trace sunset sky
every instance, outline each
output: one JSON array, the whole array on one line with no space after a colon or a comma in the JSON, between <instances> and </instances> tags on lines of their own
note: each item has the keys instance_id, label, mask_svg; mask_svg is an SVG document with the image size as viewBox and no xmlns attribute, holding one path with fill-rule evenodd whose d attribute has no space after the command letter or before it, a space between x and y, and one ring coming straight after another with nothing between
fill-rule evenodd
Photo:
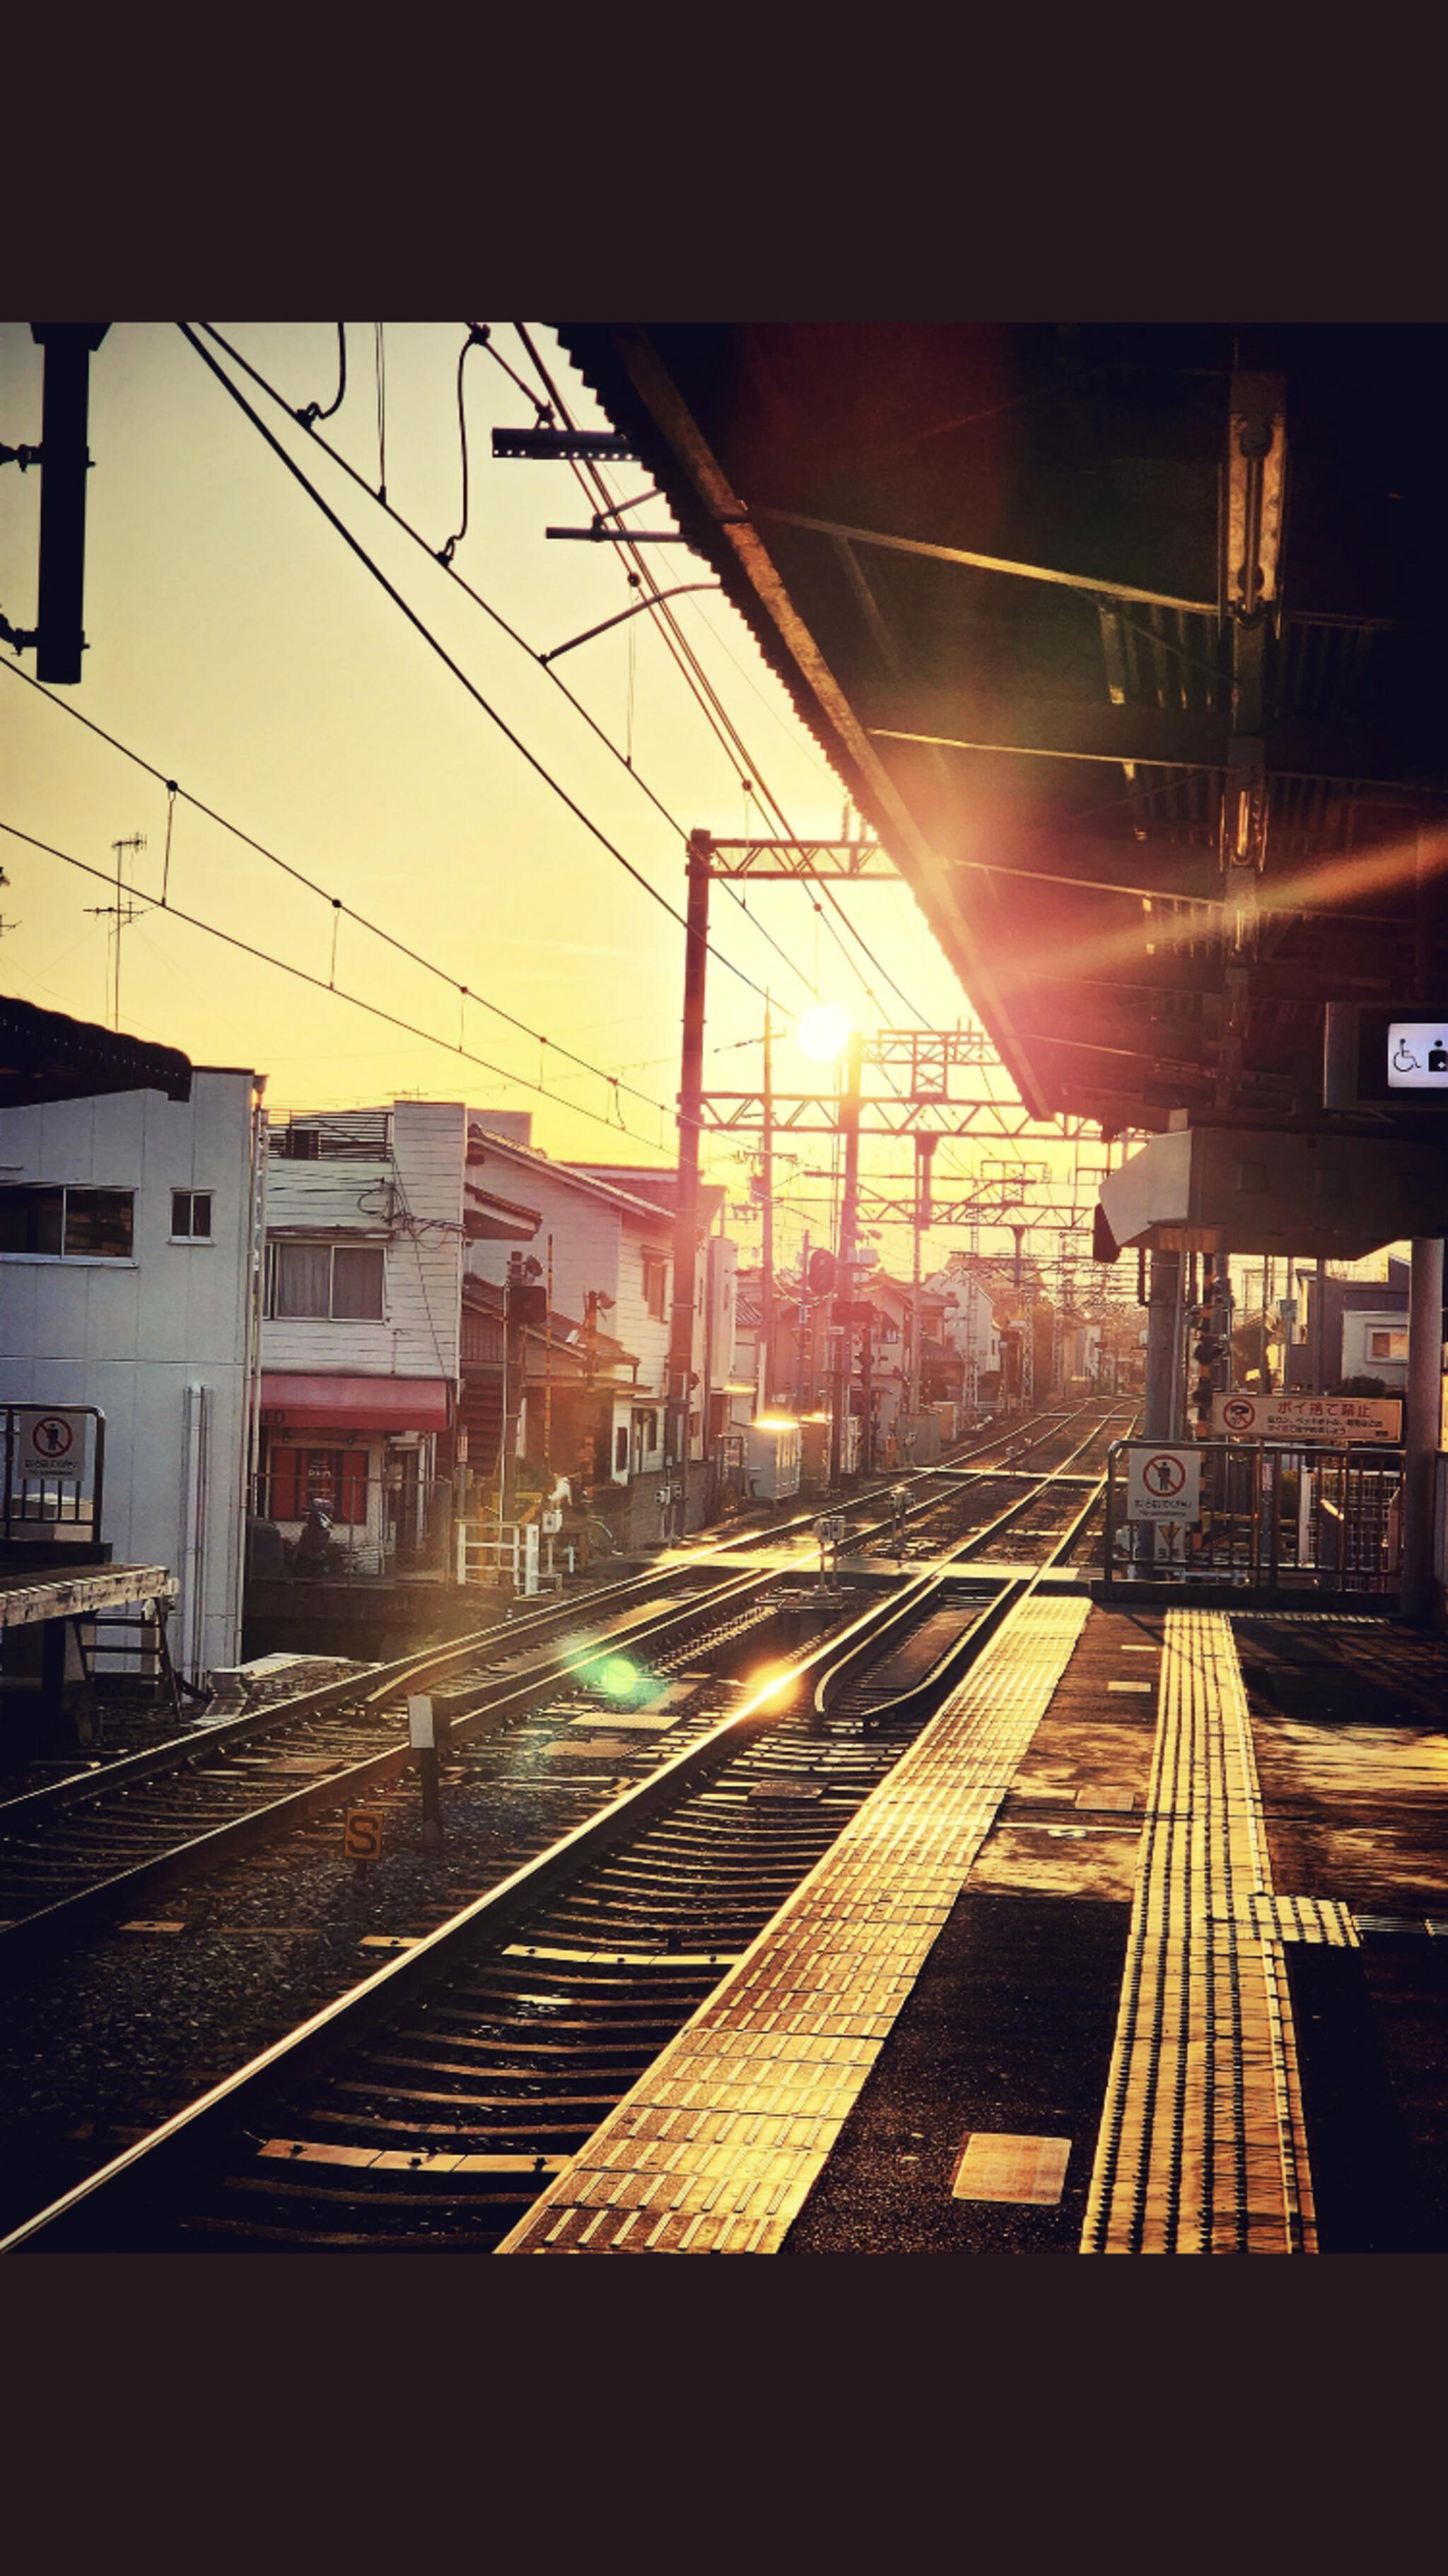
<instances>
[{"instance_id":1,"label":"sunset sky","mask_svg":"<svg viewBox=\"0 0 1448 2576\"><path fill-rule=\"evenodd\" d=\"M96 869L113 872L116 840L146 836L123 860L131 901L161 892L168 798L163 785L76 722L73 708L324 890L317 895L179 798L172 833L168 894L173 904L430 1032L430 1044L148 906L121 934L120 1026L209 1062L256 1068L274 1109L374 1104L405 1091L534 1111L534 1141L555 1155L655 1163L673 1160L683 936L467 693L292 477L173 324L114 324L92 363L85 682L46 702L0 653L4 821ZM633 866L682 910L684 830L699 824L722 836L772 828L740 781L766 782L799 836L838 833L844 793L736 614L716 592L680 599L680 619L747 749L749 769L717 739L648 614L567 654L557 670L635 769L632 777L535 664L284 410L213 350L286 449L499 716ZM493 460L492 426L532 423L533 406L489 350L473 349L463 373L470 465L469 520L453 566L537 651L554 647L630 603L625 566L611 548L547 540L548 524L585 525L591 510L569 465ZM850 913L913 1009L795 887L759 887L747 899L782 951L716 886L713 941L790 1015L819 995L844 1003L860 1026L953 1026L970 1008L906 887L853 892ZM1 838L4 988L86 1019L110 1019L114 889L7 835ZM437 549L461 524L458 366L464 323L384 327L387 498ZM336 324L216 324L291 407L330 404L338 388ZM761 996L711 960L706 1080L742 1089L758 1076ZM373 487L380 467L376 325L347 325L348 393L321 433ZM33 623L39 478L10 470L0 492L0 608L18 626ZM0 327L0 434L11 444L39 441L42 359L26 324ZM333 895L550 1042L541 1046L333 910ZM828 1182L792 1178L780 1250L828 1230ZM533 342L580 425L608 426L547 328ZM752 1146L706 1144L706 1169L744 1200ZM936 1188L1011 1148L966 1143L941 1150ZM700 558L677 544L656 550L663 581L709 580ZM516 328L494 324L495 350L532 387L539 379ZM865 1171L905 1172L909 1145L875 1144ZM787 1089L807 1070L785 1037L775 1077ZM617 499L647 488L640 467L609 469ZM564 1063L566 1046L644 1097ZM892 1266L908 1262L908 1234L881 1238ZM829 1139L807 1141L802 1166L827 1164ZM655 500L632 523L673 525ZM933 1261L961 1238L935 1234Z\"/></svg>"}]
</instances>

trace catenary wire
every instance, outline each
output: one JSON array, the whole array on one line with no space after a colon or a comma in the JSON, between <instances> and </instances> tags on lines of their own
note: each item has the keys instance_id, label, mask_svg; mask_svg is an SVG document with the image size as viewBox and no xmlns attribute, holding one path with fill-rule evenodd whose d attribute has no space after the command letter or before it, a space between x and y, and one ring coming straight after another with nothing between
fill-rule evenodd
<instances>
[{"instance_id":1,"label":"catenary wire","mask_svg":"<svg viewBox=\"0 0 1448 2576\"><path fill-rule=\"evenodd\" d=\"M520 1073L482 1057L476 1051L442 1037L305 969L172 904L164 908L167 915L211 936L241 952L432 1045L475 1064L504 1081L530 1091L560 1107L657 1152L665 1148L628 1127L620 1115L614 1119L591 1110ZM0 818L0 831L112 888L115 880L110 874ZM158 899L140 887L128 888L157 914L163 911ZM621 1086L615 1077L606 1074L601 1077L617 1093Z\"/></svg>"},{"instance_id":2,"label":"catenary wire","mask_svg":"<svg viewBox=\"0 0 1448 2576\"><path fill-rule=\"evenodd\" d=\"M540 669L627 774L682 841L688 840L685 828L553 667L552 663L544 660L506 618L450 564L443 561L442 553L389 502L366 479L336 448L313 432L314 443L426 554L433 563L440 564L450 580ZM290 418L300 417L263 374L212 325L203 323L202 327L236 365ZM747 904L735 888L723 880L725 890L753 927L816 999L820 998L818 986L772 935L765 924L749 911ZM620 864L681 927L685 927L685 916L590 823L590 828ZM762 1000L765 989L711 941L707 942L710 952L721 966L746 985ZM518 385L540 413L548 410L507 364L490 340L479 344L495 357L513 382ZM265 437L269 435L222 373L208 357L207 362ZM283 450L278 450L301 481L305 480ZM781 1001L778 1007L789 1015L789 1006ZM313 496L325 511L326 506L313 490ZM180 325L188 338L192 335L185 325ZM192 341L203 357L208 354ZM333 519L333 524L341 528L341 523Z\"/></svg>"},{"instance_id":3,"label":"catenary wire","mask_svg":"<svg viewBox=\"0 0 1448 2576\"><path fill-rule=\"evenodd\" d=\"M637 545L621 547L620 551L633 560L636 571L646 580L653 604L658 608L658 622L689 685L707 715L711 705L720 721L715 727L727 749L732 744L735 756L744 763L746 776L763 791L761 801L771 810L784 837L795 839L788 816L751 759L743 739L702 667L671 606L665 606L657 600L658 584ZM820 887L833 911L916 1023L924 1026L924 1015L892 976L826 884ZM558 417L569 427L573 426L562 397L532 341L525 323L513 325L542 381ZM610 508L616 506L600 467L574 463L575 475L586 493L590 477L594 495ZM872 1004L885 1016L883 1005L827 920L837 944L858 976ZM819 911L818 900L813 898L815 911Z\"/></svg>"},{"instance_id":4,"label":"catenary wire","mask_svg":"<svg viewBox=\"0 0 1448 2576\"><path fill-rule=\"evenodd\" d=\"M346 324L340 321L337 325L339 344L339 388L334 400L325 409L313 402L296 410L294 416L304 426L310 428L318 421L330 418L339 411L345 397L347 384Z\"/></svg>"},{"instance_id":5,"label":"catenary wire","mask_svg":"<svg viewBox=\"0 0 1448 2576\"><path fill-rule=\"evenodd\" d=\"M168 902L173 810L179 798L331 907L335 921L344 915L413 964L445 984L462 1003L473 1002L536 1043L540 1043L589 1074L619 1088L619 1077L585 1058L466 985L342 899L331 896L316 881L188 791L68 701L64 701L16 665L5 662L0 668L22 680L30 689L79 723L167 789L168 805L163 887L156 909L172 909ZM673 1114L663 1103L625 1083L620 1086L643 1105L669 1116Z\"/></svg>"}]
</instances>

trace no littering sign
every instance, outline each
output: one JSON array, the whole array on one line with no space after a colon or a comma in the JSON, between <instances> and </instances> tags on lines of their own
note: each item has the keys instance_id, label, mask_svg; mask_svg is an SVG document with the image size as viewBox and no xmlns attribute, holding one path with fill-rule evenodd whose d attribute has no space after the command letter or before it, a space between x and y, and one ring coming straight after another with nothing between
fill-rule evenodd
<instances>
[{"instance_id":1,"label":"no littering sign","mask_svg":"<svg viewBox=\"0 0 1448 2576\"><path fill-rule=\"evenodd\" d=\"M1190 1524L1200 1519L1200 1453L1193 1448L1141 1446L1129 1452L1127 1487L1127 1518L1138 1522Z\"/></svg>"},{"instance_id":2,"label":"no littering sign","mask_svg":"<svg viewBox=\"0 0 1448 2576\"><path fill-rule=\"evenodd\" d=\"M15 1425L16 1454L13 1473L23 1479L53 1478L77 1479L82 1475L85 1452L84 1417L60 1412L26 1408L17 1410Z\"/></svg>"}]
</instances>

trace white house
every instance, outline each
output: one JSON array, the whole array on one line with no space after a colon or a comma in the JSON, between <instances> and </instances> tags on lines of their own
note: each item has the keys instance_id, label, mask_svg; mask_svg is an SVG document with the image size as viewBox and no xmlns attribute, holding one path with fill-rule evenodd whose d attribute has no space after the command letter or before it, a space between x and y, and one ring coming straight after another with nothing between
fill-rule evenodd
<instances>
[{"instance_id":1,"label":"white house","mask_svg":"<svg viewBox=\"0 0 1448 2576\"><path fill-rule=\"evenodd\" d=\"M313 1495L327 1499L356 1571L382 1573L420 1563L431 1541L429 1504L457 1410L468 1113L461 1103L401 1100L379 1110L299 1113L269 1126L267 1229L262 1360L259 1508L290 1538L299 1533Z\"/></svg>"},{"instance_id":2,"label":"white house","mask_svg":"<svg viewBox=\"0 0 1448 2576\"><path fill-rule=\"evenodd\" d=\"M141 1090L0 1110L0 1400L99 1406L105 1417L105 1475L101 1533L119 1563L165 1563L181 1586L170 1640L176 1664L193 1680L238 1660L249 1444L255 1383L263 1162L257 1077L245 1069L195 1067L186 1103Z\"/></svg>"}]
</instances>

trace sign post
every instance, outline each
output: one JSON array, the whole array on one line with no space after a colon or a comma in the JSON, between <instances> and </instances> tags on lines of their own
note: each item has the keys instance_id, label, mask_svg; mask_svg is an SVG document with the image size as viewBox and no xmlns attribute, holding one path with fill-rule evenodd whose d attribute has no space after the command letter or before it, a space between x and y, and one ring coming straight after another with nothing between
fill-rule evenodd
<instances>
[{"instance_id":1,"label":"sign post","mask_svg":"<svg viewBox=\"0 0 1448 2576\"><path fill-rule=\"evenodd\" d=\"M425 1849L440 1851L444 1842L439 1791L439 1765L432 1695L422 1694L408 1697L409 1741L417 1753L422 1803L422 1840Z\"/></svg>"}]
</instances>

